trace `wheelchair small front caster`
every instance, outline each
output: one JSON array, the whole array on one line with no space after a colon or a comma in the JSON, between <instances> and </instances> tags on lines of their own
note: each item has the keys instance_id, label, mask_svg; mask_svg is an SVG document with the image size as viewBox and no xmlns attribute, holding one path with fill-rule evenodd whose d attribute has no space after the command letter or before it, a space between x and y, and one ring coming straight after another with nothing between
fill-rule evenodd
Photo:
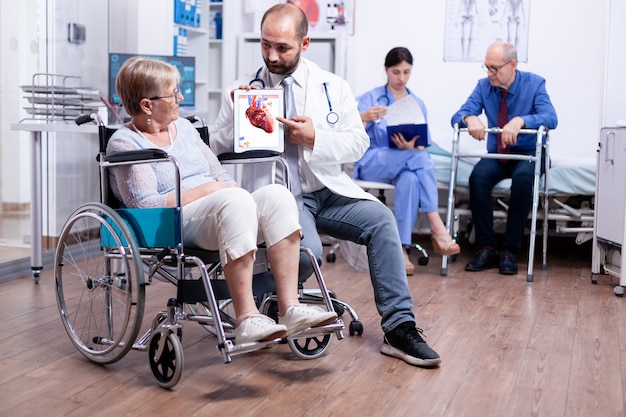
<instances>
[{"instance_id":1,"label":"wheelchair small front caster","mask_svg":"<svg viewBox=\"0 0 626 417\"><path fill-rule=\"evenodd\" d=\"M336 255L333 253L328 253L326 256L326 261L329 263L334 263L336 260Z\"/></svg>"},{"instance_id":2,"label":"wheelchair small front caster","mask_svg":"<svg viewBox=\"0 0 626 417\"><path fill-rule=\"evenodd\" d=\"M289 346L293 353L300 358L306 360L311 359L315 359L323 355L329 346L330 345L332 333L328 333L313 337L293 338L288 338L287 341Z\"/></svg>"},{"instance_id":3,"label":"wheelchair small front caster","mask_svg":"<svg viewBox=\"0 0 626 417\"><path fill-rule=\"evenodd\" d=\"M415 249L419 252L418 265L423 266L424 266L428 265L429 261L429 257L428 253L421 245L417 244L412 244L414 245L406 246L404 248L406 252L406 253L410 255L411 249Z\"/></svg>"},{"instance_id":4,"label":"wheelchair small front caster","mask_svg":"<svg viewBox=\"0 0 626 417\"><path fill-rule=\"evenodd\" d=\"M355 334L359 336L362 336L363 332L363 324L359 321L351 321L349 325L349 332L350 336L354 336Z\"/></svg>"},{"instance_id":5,"label":"wheelchair small front caster","mask_svg":"<svg viewBox=\"0 0 626 417\"><path fill-rule=\"evenodd\" d=\"M170 388L176 385L181 377L184 364L182 345L178 335L169 329L162 331L157 328L150 340L148 352L150 366L153 374L159 385L163 388ZM166 333L165 340L162 339ZM181 328L178 332L181 333Z\"/></svg>"}]
</instances>

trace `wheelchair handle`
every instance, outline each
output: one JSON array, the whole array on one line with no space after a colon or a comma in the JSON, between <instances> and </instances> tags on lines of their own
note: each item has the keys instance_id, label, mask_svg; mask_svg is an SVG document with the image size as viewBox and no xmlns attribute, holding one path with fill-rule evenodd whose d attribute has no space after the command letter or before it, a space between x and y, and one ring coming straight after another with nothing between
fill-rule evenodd
<instances>
[{"instance_id":1,"label":"wheelchair handle","mask_svg":"<svg viewBox=\"0 0 626 417\"><path fill-rule=\"evenodd\" d=\"M83 114L75 118L75 121L76 125L81 125L89 122L94 121L100 126L104 126L104 123L101 117L96 113L91 113L89 114Z\"/></svg>"},{"instance_id":2,"label":"wheelchair handle","mask_svg":"<svg viewBox=\"0 0 626 417\"><path fill-rule=\"evenodd\" d=\"M186 117L184 117L188 120L193 124L193 123L200 122L201 126L206 127L207 125L205 119L197 115L191 115Z\"/></svg>"}]
</instances>

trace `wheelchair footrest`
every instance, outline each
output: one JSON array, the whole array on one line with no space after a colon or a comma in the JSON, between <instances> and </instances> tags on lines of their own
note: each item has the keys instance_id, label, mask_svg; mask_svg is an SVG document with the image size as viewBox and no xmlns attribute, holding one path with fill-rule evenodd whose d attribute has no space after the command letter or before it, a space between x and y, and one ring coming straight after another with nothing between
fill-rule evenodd
<instances>
[{"instance_id":1,"label":"wheelchair footrest","mask_svg":"<svg viewBox=\"0 0 626 417\"><path fill-rule=\"evenodd\" d=\"M315 337L321 335L340 331L345 330L345 326L343 320L337 318L334 322L326 325L310 328L305 329L300 332L294 334L288 337L291 339L298 339L308 337ZM341 340L344 337L340 337Z\"/></svg>"}]
</instances>

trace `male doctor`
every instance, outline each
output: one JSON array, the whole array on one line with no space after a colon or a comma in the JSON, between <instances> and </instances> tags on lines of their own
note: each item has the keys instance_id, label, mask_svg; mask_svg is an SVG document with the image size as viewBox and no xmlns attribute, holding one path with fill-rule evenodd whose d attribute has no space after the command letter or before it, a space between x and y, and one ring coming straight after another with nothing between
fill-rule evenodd
<instances>
[{"instance_id":1,"label":"male doctor","mask_svg":"<svg viewBox=\"0 0 626 417\"><path fill-rule=\"evenodd\" d=\"M302 245L311 249L321 263L322 245L318 232L366 246L371 280L377 309L380 315L384 336L381 352L416 366L431 367L437 366L441 360L438 354L428 346L421 336L422 330L416 327L411 295L407 283L401 244L392 211L371 195L363 191L342 169L342 164L357 161L368 148L369 140L364 130L352 91L346 81L300 56L309 48L308 24L305 14L294 4L283 3L266 10L261 22L261 49L265 65L255 74L236 81L230 88L226 89L214 132L211 132L211 147L216 154L233 151L233 111L232 90L258 88L250 85L258 83L267 88L282 88L284 78L293 77L292 88L295 100L295 118L276 118L286 126L285 149L292 144L297 145L297 161L289 167L301 186L302 207L300 213L300 222L303 229ZM312 272L300 270L301 277L307 277Z\"/></svg>"}]
</instances>

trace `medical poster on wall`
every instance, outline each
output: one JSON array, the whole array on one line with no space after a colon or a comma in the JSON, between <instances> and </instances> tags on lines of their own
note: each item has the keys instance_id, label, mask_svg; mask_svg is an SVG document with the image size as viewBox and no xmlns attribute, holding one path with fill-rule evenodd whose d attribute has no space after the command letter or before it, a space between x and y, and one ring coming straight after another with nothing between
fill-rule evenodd
<instances>
[{"instance_id":1,"label":"medical poster on wall","mask_svg":"<svg viewBox=\"0 0 626 417\"><path fill-rule=\"evenodd\" d=\"M250 25L245 25L247 31L257 31L260 26L261 17L267 9L276 4L281 3L290 3L296 5L302 9L306 15L309 22L309 35L315 36L315 32L326 32L334 31L354 35L355 27L355 0L346 0L342 1L324 0L244 0L243 9L244 21L250 22Z\"/></svg>"},{"instance_id":2,"label":"medical poster on wall","mask_svg":"<svg viewBox=\"0 0 626 417\"><path fill-rule=\"evenodd\" d=\"M530 0L447 0L445 34L444 61L454 61L483 62L486 51L490 44L497 41L504 41L515 45L518 50L518 62L527 62L528 56L528 36Z\"/></svg>"},{"instance_id":3,"label":"medical poster on wall","mask_svg":"<svg viewBox=\"0 0 626 417\"><path fill-rule=\"evenodd\" d=\"M350 35L354 35L354 7L355 0L338 1L312 0L288 0L285 2L294 4L301 8L305 13L309 22L311 32L319 31L323 32L334 31L346 33Z\"/></svg>"}]
</instances>

